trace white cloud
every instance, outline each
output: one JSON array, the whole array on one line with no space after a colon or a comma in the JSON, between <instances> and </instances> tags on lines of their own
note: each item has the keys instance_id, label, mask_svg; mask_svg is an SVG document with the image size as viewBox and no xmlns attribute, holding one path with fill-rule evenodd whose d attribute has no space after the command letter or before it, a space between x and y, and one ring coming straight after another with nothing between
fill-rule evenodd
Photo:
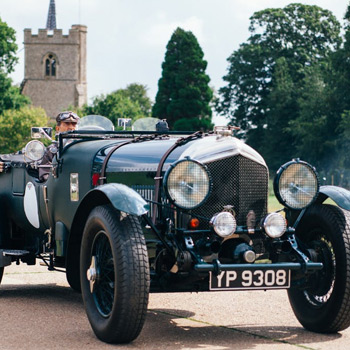
<instances>
[{"instance_id":1,"label":"white cloud","mask_svg":"<svg viewBox=\"0 0 350 350\"><path fill-rule=\"evenodd\" d=\"M164 13L159 13L157 17L162 23L158 23L150 27L150 28L140 35L140 40L148 46L157 47L165 47L175 29L179 27L187 31L191 31L197 37L198 41L202 42L204 41L203 28L203 21L197 17L193 16L181 21L176 21L166 22L166 17Z\"/></svg>"}]
</instances>

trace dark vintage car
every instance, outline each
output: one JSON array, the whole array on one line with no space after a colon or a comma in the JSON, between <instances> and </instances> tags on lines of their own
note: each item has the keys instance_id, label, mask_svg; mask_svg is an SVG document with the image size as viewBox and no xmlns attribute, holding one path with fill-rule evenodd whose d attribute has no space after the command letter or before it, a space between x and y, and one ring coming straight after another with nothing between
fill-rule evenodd
<instances>
[{"instance_id":1,"label":"dark vintage car","mask_svg":"<svg viewBox=\"0 0 350 350\"><path fill-rule=\"evenodd\" d=\"M284 210L268 213L268 169L264 160L255 150L233 136L230 128L218 128L212 133L194 133L172 134L163 127L163 131L117 132L99 123L102 117L82 117L79 130L60 134L49 148L55 154L52 164L40 164L45 148L39 140L31 140L22 153L0 155L0 281L6 266L19 261L32 265L41 258L51 270L65 270L70 285L74 290L81 291L88 318L97 337L105 342L116 343L130 342L140 334L146 316L149 292L184 292L287 289L291 305L297 318L306 329L323 333L338 332L350 326L350 191L334 186L319 186L317 171L306 162L295 159L282 166L275 176L274 191ZM33 128L34 136L48 135L43 128Z\"/></svg>"}]
</instances>

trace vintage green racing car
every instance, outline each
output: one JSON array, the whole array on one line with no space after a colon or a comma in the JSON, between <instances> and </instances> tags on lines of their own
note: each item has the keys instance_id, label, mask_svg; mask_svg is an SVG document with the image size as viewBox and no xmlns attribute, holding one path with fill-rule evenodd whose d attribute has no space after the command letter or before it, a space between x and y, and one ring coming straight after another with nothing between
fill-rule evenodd
<instances>
[{"instance_id":1,"label":"vintage green racing car","mask_svg":"<svg viewBox=\"0 0 350 350\"><path fill-rule=\"evenodd\" d=\"M327 333L340 331L350 326L350 196L350 192L340 187L319 185L318 175L313 166L296 158L279 168L274 181L275 195L285 209L268 214L268 169L262 156L234 136L231 127L217 127L213 132L177 133L168 131L165 122L159 121L156 131L114 131L109 121L99 115L81 118L78 130L61 134L47 149L39 139L31 140L22 152L0 155L0 282L5 267L14 262L32 265L40 258L51 269L65 271L70 287L82 293L87 316L98 339L111 343L125 343L134 340L140 333L146 316L149 292L186 292L287 289L292 308L300 323L308 330ZM32 137L49 137L50 129L38 127L32 129ZM41 164L41 159L48 150L54 154L52 164ZM47 177L39 176L44 171Z\"/></svg>"}]
</instances>

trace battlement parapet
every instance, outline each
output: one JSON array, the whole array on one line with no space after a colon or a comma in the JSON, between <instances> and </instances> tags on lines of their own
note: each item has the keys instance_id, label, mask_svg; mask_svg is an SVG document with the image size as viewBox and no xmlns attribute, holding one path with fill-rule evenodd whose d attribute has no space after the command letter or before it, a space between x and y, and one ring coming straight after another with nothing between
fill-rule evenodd
<instances>
[{"instance_id":1,"label":"battlement parapet","mask_svg":"<svg viewBox=\"0 0 350 350\"><path fill-rule=\"evenodd\" d=\"M80 35L85 34L86 36L87 31L87 27L83 25L73 25L69 31L69 35L63 34L62 29L56 29L52 30L44 29L39 29L37 34L32 34L32 29L24 29L24 44L45 44L49 43L64 44L79 44L81 39Z\"/></svg>"}]
</instances>

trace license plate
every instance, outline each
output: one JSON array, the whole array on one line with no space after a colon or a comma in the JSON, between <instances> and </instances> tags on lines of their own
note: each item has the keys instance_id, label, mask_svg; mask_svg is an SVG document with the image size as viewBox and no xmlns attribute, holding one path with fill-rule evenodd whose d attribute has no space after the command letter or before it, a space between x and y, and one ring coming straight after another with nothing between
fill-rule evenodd
<instances>
[{"instance_id":1,"label":"license plate","mask_svg":"<svg viewBox=\"0 0 350 350\"><path fill-rule=\"evenodd\" d=\"M290 287L290 270L286 269L268 269L264 270L256 269L239 270L223 271L216 275L210 272L209 290L236 290L259 289L285 289Z\"/></svg>"}]
</instances>

